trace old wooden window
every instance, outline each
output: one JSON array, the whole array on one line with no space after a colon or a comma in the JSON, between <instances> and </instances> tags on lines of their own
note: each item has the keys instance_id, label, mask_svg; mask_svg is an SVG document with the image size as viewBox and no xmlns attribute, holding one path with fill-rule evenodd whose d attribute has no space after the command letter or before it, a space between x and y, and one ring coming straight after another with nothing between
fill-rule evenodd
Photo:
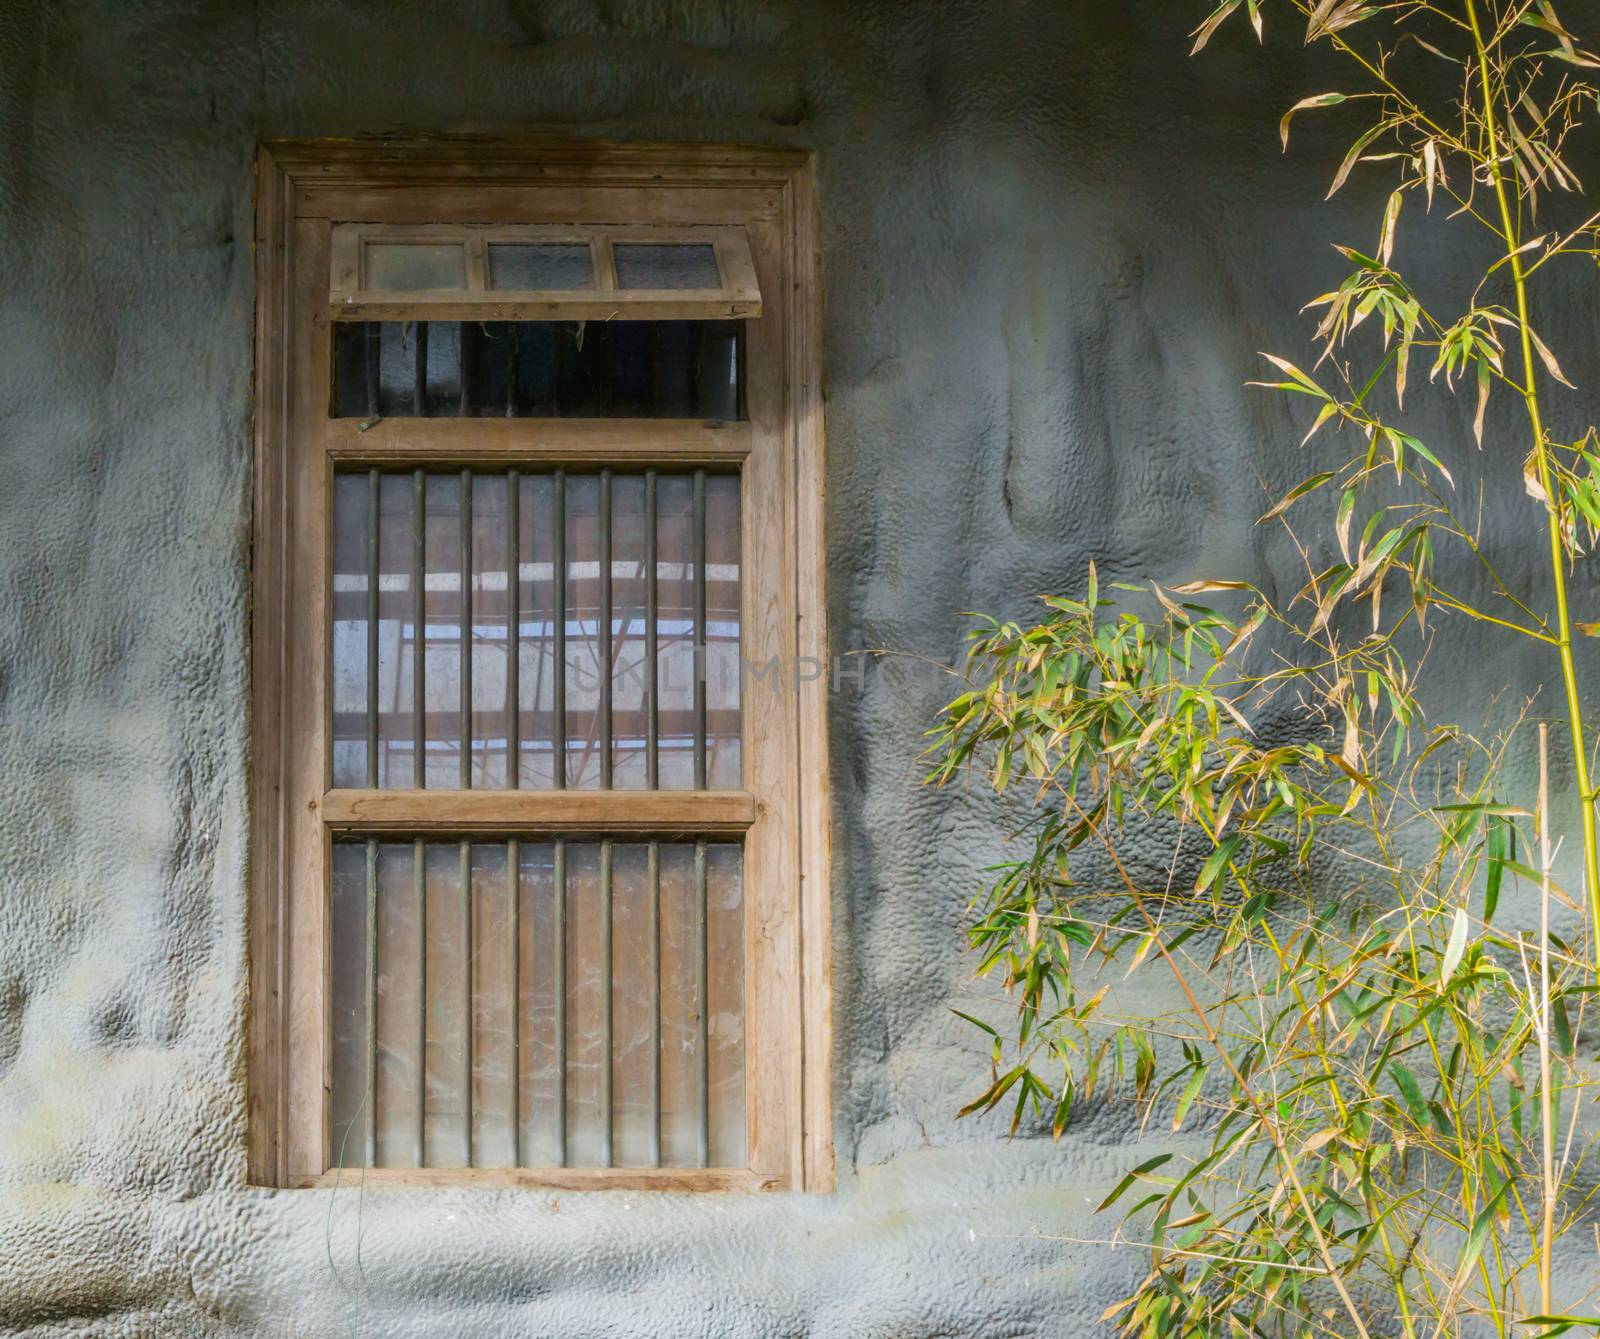
<instances>
[{"instance_id":1,"label":"old wooden window","mask_svg":"<svg viewBox=\"0 0 1600 1339\"><path fill-rule=\"evenodd\" d=\"M254 1180L288 1186L327 1185L359 1168L369 1183L776 1188L829 1185L825 758L814 210L804 158L772 151L537 144L328 145L271 145L260 158L250 1164Z\"/></svg>"}]
</instances>

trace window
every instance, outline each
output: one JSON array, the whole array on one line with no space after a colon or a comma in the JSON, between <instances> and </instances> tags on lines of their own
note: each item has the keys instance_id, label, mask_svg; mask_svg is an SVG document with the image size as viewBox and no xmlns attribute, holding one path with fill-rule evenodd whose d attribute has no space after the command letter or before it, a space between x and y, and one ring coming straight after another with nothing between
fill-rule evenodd
<instances>
[{"instance_id":1,"label":"window","mask_svg":"<svg viewBox=\"0 0 1600 1339\"><path fill-rule=\"evenodd\" d=\"M560 144L269 145L259 171L249 1168L258 1183L322 1186L358 1170L373 1183L732 1189L829 1186L827 845L814 208L806 159L783 152Z\"/></svg>"}]
</instances>

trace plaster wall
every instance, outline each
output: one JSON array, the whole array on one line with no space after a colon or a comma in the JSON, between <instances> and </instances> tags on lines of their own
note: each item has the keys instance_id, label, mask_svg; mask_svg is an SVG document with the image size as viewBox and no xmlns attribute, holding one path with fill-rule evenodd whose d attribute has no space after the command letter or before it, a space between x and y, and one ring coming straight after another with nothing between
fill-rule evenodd
<instances>
[{"instance_id":1,"label":"plaster wall","mask_svg":"<svg viewBox=\"0 0 1600 1339\"><path fill-rule=\"evenodd\" d=\"M982 1050L947 1005L974 996L956 930L965 899L1002 847L1003 820L975 797L921 790L915 758L942 687L875 671L834 696L837 1193L823 1197L254 1191L243 1187L246 643L252 328L251 154L263 136L563 129L623 137L802 144L818 152L827 301L829 595L836 646L955 656L965 609L1024 613L1034 592L1078 586L1087 559L1127 579L1205 572L1289 580L1290 557L1249 525L1266 484L1299 478L1288 409L1243 388L1258 348L1298 348L1292 311L1330 270L1320 243L1350 237L1363 200L1319 206L1333 141L1314 128L1287 165L1277 158L1276 115L1317 81L1292 39L1258 53L1236 32L1198 63L1184 57L1192 7L1155 0L829 0L322 0L0 0L0 1328L36 1336L906 1336L1088 1335L1142 1267L1137 1254L1035 1239L1093 1233L1087 1210L1141 1156L1126 1107L1088 1109L1059 1145L952 1118L981 1072ZM1486 670L1463 655L1445 682L1475 701ZM1592 329L1593 312L1575 302L1552 318L1561 337ZM1487 671L1497 685L1523 672L1510 659Z\"/></svg>"}]
</instances>

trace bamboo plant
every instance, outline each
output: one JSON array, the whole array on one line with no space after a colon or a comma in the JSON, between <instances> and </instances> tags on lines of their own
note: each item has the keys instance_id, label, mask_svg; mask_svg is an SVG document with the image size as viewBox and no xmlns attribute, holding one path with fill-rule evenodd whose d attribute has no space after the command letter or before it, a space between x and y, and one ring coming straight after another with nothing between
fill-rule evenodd
<instances>
[{"instance_id":1,"label":"bamboo plant","mask_svg":"<svg viewBox=\"0 0 1600 1339\"><path fill-rule=\"evenodd\" d=\"M1104 1320L1132 1336L1506 1336L1600 1330L1584 1280L1597 1271L1592 1071L1582 1042L1600 942L1600 860L1591 730L1574 638L1599 631L1574 615L1570 586L1600 536L1600 432L1552 432L1551 386L1571 384L1539 325L1541 294L1581 278L1600 256L1600 214L1589 213L1568 145L1596 111L1599 59L1543 0L1222 0L1193 35L1196 53L1225 25L1292 21L1343 64L1348 83L1301 98L1281 119L1285 149L1297 116L1360 117L1328 194L1385 180L1371 242L1339 247L1348 276L1312 301L1315 359L1268 355L1268 385L1301 406L1309 475L1265 509L1262 523L1283 529L1301 574L1287 602L1224 573L1172 586L1101 581L1092 566L1081 597L1049 597L1038 623L984 622L973 637L967 684L933 731L933 783L975 773L1021 808L1020 852L975 900L971 938L981 974L1000 978L1016 1006L1004 1023L968 1018L991 1038L993 1073L967 1112L998 1108L1064 1133L1076 1104L1131 1098L1161 1148L1129 1171L1100 1207L1115 1220L1096 1240L1142 1243L1149 1272ZM1545 668L1476 729L1428 713L1428 649L1442 621L1465 619L1479 640L1530 643ZM1448 310L1401 270L1407 223L1426 217L1430 244L1487 260L1466 304ZM1527 527L1488 539L1474 509L1509 449L1523 462L1521 500L1544 557L1530 575ZM1411 421L1420 397L1460 398L1460 440L1427 440ZM1536 737L1539 778L1506 764Z\"/></svg>"}]
</instances>

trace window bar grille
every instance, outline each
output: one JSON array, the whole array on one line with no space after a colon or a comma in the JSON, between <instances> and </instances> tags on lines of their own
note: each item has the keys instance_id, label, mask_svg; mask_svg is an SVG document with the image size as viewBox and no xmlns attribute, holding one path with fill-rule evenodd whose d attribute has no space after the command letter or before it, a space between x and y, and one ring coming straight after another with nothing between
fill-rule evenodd
<instances>
[{"instance_id":1,"label":"window bar grille","mask_svg":"<svg viewBox=\"0 0 1600 1339\"><path fill-rule=\"evenodd\" d=\"M509 324L509 337L506 342L506 406L505 413L507 417L515 417L518 413L517 387L516 383L519 346L519 325L514 322Z\"/></svg>"},{"instance_id":2,"label":"window bar grille","mask_svg":"<svg viewBox=\"0 0 1600 1339\"><path fill-rule=\"evenodd\" d=\"M566 505L566 479L564 470L556 469L553 482L553 656L553 724L552 728L553 786L558 789L566 787L566 622L567 618Z\"/></svg>"},{"instance_id":3,"label":"window bar grille","mask_svg":"<svg viewBox=\"0 0 1600 1339\"><path fill-rule=\"evenodd\" d=\"M706 343L703 323L695 322L691 337L691 351L689 385L689 392L691 399L692 416L698 417L706 399L702 391L702 372L704 364Z\"/></svg>"},{"instance_id":4,"label":"window bar grille","mask_svg":"<svg viewBox=\"0 0 1600 1339\"><path fill-rule=\"evenodd\" d=\"M601 1126L600 1165L608 1168L613 1165L613 1025L612 902L613 842L607 837L600 842L600 903L601 940L599 952L601 972L601 1015L602 1053L600 1069L600 1106Z\"/></svg>"},{"instance_id":5,"label":"window bar grille","mask_svg":"<svg viewBox=\"0 0 1600 1339\"><path fill-rule=\"evenodd\" d=\"M460 417L471 416L470 389L475 370L476 338L476 325L470 321L462 321L459 328L459 363L460 389L457 413Z\"/></svg>"},{"instance_id":6,"label":"window bar grille","mask_svg":"<svg viewBox=\"0 0 1600 1339\"><path fill-rule=\"evenodd\" d=\"M413 379L413 411L417 417L427 416L427 374L428 322L419 320L413 324L413 344L414 356Z\"/></svg>"},{"instance_id":7,"label":"window bar grille","mask_svg":"<svg viewBox=\"0 0 1600 1339\"><path fill-rule=\"evenodd\" d=\"M661 981L659 841L651 840L648 845L646 878L649 900L647 913L648 955L648 995L651 1001L649 1032L650 1077L649 1082L651 1121L649 1129L649 1157L651 1167L661 1166Z\"/></svg>"},{"instance_id":8,"label":"window bar grille","mask_svg":"<svg viewBox=\"0 0 1600 1339\"><path fill-rule=\"evenodd\" d=\"M474 928L472 913L471 864L471 842L463 840L460 844L459 859L459 913L462 926L463 959L461 976L462 990L461 1006L463 1023L462 1090L463 1129L465 1144L465 1165L474 1166L473 1113L474 1036L473 1002Z\"/></svg>"},{"instance_id":9,"label":"window bar grille","mask_svg":"<svg viewBox=\"0 0 1600 1339\"><path fill-rule=\"evenodd\" d=\"M645 633L646 671L644 687L644 702L646 717L646 787L653 790L659 786L659 713L657 683L659 648L657 622L658 599L657 516L657 477L655 469L649 469L645 477L645 530L646 602Z\"/></svg>"},{"instance_id":10,"label":"window bar grille","mask_svg":"<svg viewBox=\"0 0 1600 1339\"><path fill-rule=\"evenodd\" d=\"M366 957L366 977L365 988L366 1028L364 1122L364 1166L377 1166L377 1115L378 999L378 860L379 844L376 838L368 838L366 846L365 933Z\"/></svg>"},{"instance_id":11,"label":"window bar grille","mask_svg":"<svg viewBox=\"0 0 1600 1339\"><path fill-rule=\"evenodd\" d=\"M507 553L506 576L507 621L505 686L506 786L513 789L520 788L520 548L520 472L513 467L506 475L506 505L507 509L506 542Z\"/></svg>"},{"instance_id":12,"label":"window bar grille","mask_svg":"<svg viewBox=\"0 0 1600 1339\"><path fill-rule=\"evenodd\" d=\"M705 470L696 470L694 474L693 493L694 633L693 660L694 761L694 789L705 790L707 783L707 644L706 539Z\"/></svg>"},{"instance_id":13,"label":"window bar grille","mask_svg":"<svg viewBox=\"0 0 1600 1339\"><path fill-rule=\"evenodd\" d=\"M369 470L366 605L366 784L370 789L378 786L379 733L379 677L378 654L379 647L380 473L376 467Z\"/></svg>"},{"instance_id":14,"label":"window bar grille","mask_svg":"<svg viewBox=\"0 0 1600 1339\"><path fill-rule=\"evenodd\" d=\"M460 785L462 789L470 789L473 733L472 714L472 594L473 554L472 533L473 511L473 472L468 468L460 472L460 606L459 610L460 746Z\"/></svg>"},{"instance_id":15,"label":"window bar grille","mask_svg":"<svg viewBox=\"0 0 1600 1339\"><path fill-rule=\"evenodd\" d=\"M460 788L471 789L472 731L472 694L473 476L470 467L461 471L460 522L461 533L459 653L460 675ZM461 1016L463 1020L462 1102L466 1166L473 1166L473 1073L474 1069L473 1022L473 933L470 842L462 840L459 850L459 909L464 958L461 975ZM467 409L466 323L462 328L462 413Z\"/></svg>"},{"instance_id":16,"label":"window bar grille","mask_svg":"<svg viewBox=\"0 0 1600 1339\"><path fill-rule=\"evenodd\" d=\"M701 1168L709 1166L709 1036L708 961L707 848L705 839L696 839L694 854L694 884L696 911L695 968L697 1087L698 1116L697 1127L697 1163Z\"/></svg>"},{"instance_id":17,"label":"window bar grille","mask_svg":"<svg viewBox=\"0 0 1600 1339\"><path fill-rule=\"evenodd\" d=\"M414 539L411 566L413 637L412 651L413 661L412 709L413 745L413 786L419 789L426 788L426 648L427 644L425 594L426 549L426 472L419 468L413 474Z\"/></svg>"},{"instance_id":18,"label":"window bar grille","mask_svg":"<svg viewBox=\"0 0 1600 1339\"><path fill-rule=\"evenodd\" d=\"M427 1166L426 1157L426 1046L428 997L427 982L427 938L425 842L419 837L413 844L413 888L417 912L417 956L416 960L418 999L416 1042L415 1097L416 1119L415 1146L415 1163L418 1168Z\"/></svg>"},{"instance_id":19,"label":"window bar grille","mask_svg":"<svg viewBox=\"0 0 1600 1339\"><path fill-rule=\"evenodd\" d=\"M598 529L600 580L599 640L600 784L602 789L611 789L613 781L612 745L613 735L612 684L613 655L612 538L612 477L609 468L600 472Z\"/></svg>"},{"instance_id":20,"label":"window bar grille","mask_svg":"<svg viewBox=\"0 0 1600 1339\"><path fill-rule=\"evenodd\" d=\"M556 1095L554 1102L555 1141L559 1166L567 1165L567 1083L566 958L566 840L559 836L554 839L553 860L553 916L552 920L553 954L553 1009Z\"/></svg>"},{"instance_id":21,"label":"window bar grille","mask_svg":"<svg viewBox=\"0 0 1600 1339\"><path fill-rule=\"evenodd\" d=\"M507 931L510 945L509 988L511 1019L511 1069L509 1087L509 1113L512 1144L512 1166L522 1166L521 1091L522 1071L520 894L520 841L513 837L506 844Z\"/></svg>"},{"instance_id":22,"label":"window bar grille","mask_svg":"<svg viewBox=\"0 0 1600 1339\"><path fill-rule=\"evenodd\" d=\"M379 385L381 354L381 325L376 322L368 322L365 329L366 339L365 387L368 420L376 420L379 413Z\"/></svg>"}]
</instances>

